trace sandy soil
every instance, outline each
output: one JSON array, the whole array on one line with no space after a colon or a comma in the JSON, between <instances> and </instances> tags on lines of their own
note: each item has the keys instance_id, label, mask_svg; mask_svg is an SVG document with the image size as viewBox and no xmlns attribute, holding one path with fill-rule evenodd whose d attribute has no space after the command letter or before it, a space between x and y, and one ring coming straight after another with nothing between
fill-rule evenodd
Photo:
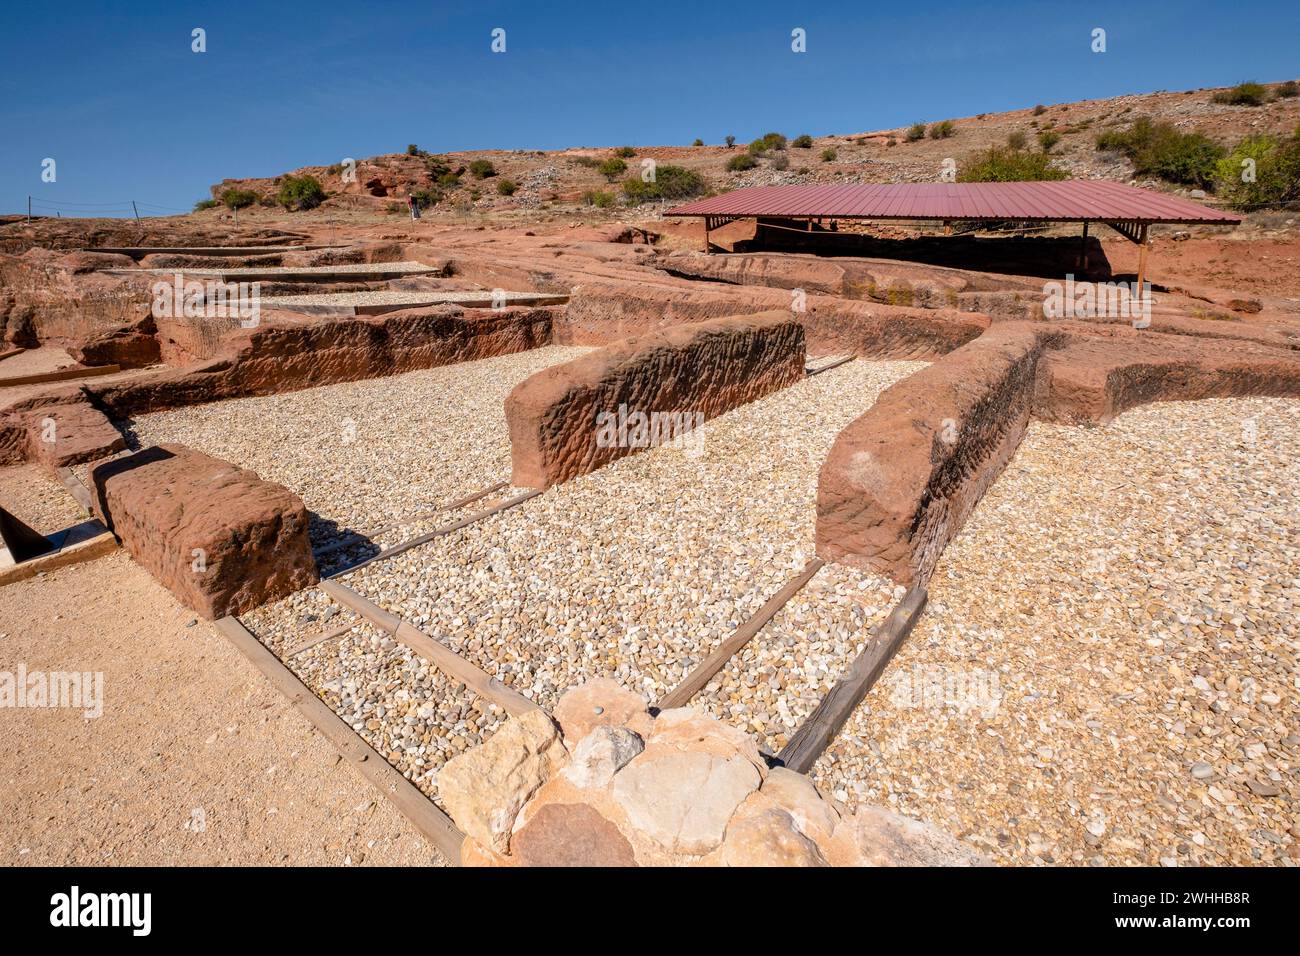
<instances>
[{"instance_id":1,"label":"sandy soil","mask_svg":"<svg viewBox=\"0 0 1300 956\"><path fill-rule=\"evenodd\" d=\"M90 564L64 569L0 590L0 671L72 670L103 673L103 716L88 720L78 708L18 708L0 710L0 860L7 865L427 864L441 862L432 846L375 792L251 665L207 623L196 619L122 552Z\"/></svg>"}]
</instances>

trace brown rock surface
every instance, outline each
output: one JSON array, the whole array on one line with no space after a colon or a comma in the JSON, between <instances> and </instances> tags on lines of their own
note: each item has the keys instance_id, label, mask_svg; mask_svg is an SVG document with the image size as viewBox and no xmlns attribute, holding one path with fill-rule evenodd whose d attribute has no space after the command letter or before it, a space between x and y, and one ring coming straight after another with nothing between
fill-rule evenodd
<instances>
[{"instance_id":1,"label":"brown rock surface","mask_svg":"<svg viewBox=\"0 0 1300 956\"><path fill-rule=\"evenodd\" d=\"M990 862L966 844L940 829L878 807L867 807L841 821L828 848L828 858L833 866L989 866Z\"/></svg>"},{"instance_id":2,"label":"brown rock surface","mask_svg":"<svg viewBox=\"0 0 1300 956\"><path fill-rule=\"evenodd\" d=\"M252 472L178 445L163 445L95 465L89 476L95 511L134 558L188 606L209 619L241 613L315 583L318 579L307 533L308 515L301 501L282 486L261 480Z\"/></svg>"},{"instance_id":3,"label":"brown rock surface","mask_svg":"<svg viewBox=\"0 0 1300 956\"><path fill-rule=\"evenodd\" d=\"M647 702L641 696L626 689L616 681L608 678L598 678L586 682L567 691L557 702L553 715L560 726L567 745L572 749L597 727L625 727L643 736L648 733L650 725Z\"/></svg>"},{"instance_id":4,"label":"brown rock surface","mask_svg":"<svg viewBox=\"0 0 1300 956\"><path fill-rule=\"evenodd\" d=\"M53 468L95 460L125 449L126 445L123 436L107 417L84 399L60 402L26 412L24 416L28 437L28 457Z\"/></svg>"},{"instance_id":5,"label":"brown rock surface","mask_svg":"<svg viewBox=\"0 0 1300 956\"><path fill-rule=\"evenodd\" d=\"M595 470L616 459L664 442L678 432L651 435L649 420L661 414L687 423L686 428L798 381L806 374L803 328L788 313L770 312L685 325L619 342L581 358L540 372L514 388L505 405L511 440L514 485L545 488ZM634 424L627 429L628 436L606 441L601 416L621 417L621 411L645 419L643 440L637 437Z\"/></svg>"},{"instance_id":6,"label":"brown rock surface","mask_svg":"<svg viewBox=\"0 0 1300 956\"><path fill-rule=\"evenodd\" d=\"M551 803L542 806L511 839L512 853L523 865L568 867L581 866L606 867L628 867L637 865L631 844L611 822L590 806L579 803Z\"/></svg>"}]
</instances>

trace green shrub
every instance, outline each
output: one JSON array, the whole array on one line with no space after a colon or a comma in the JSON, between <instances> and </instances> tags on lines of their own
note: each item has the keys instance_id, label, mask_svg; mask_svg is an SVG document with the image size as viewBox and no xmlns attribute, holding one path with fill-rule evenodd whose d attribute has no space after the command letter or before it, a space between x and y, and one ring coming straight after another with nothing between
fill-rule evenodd
<instances>
[{"instance_id":1,"label":"green shrub","mask_svg":"<svg viewBox=\"0 0 1300 956\"><path fill-rule=\"evenodd\" d=\"M1251 106L1260 106L1269 100L1268 89L1255 81L1241 83L1229 89L1216 92L1212 97L1212 102L1220 104Z\"/></svg>"},{"instance_id":2,"label":"green shrub","mask_svg":"<svg viewBox=\"0 0 1300 956\"><path fill-rule=\"evenodd\" d=\"M275 200L286 209L307 210L317 207L325 200L326 194L318 180L309 174L298 177L284 176Z\"/></svg>"},{"instance_id":3,"label":"green shrub","mask_svg":"<svg viewBox=\"0 0 1300 956\"><path fill-rule=\"evenodd\" d=\"M776 152L771 155L769 159L769 164L773 169L780 170L784 170L788 168L789 164L788 156L783 152Z\"/></svg>"},{"instance_id":4,"label":"green shrub","mask_svg":"<svg viewBox=\"0 0 1300 956\"><path fill-rule=\"evenodd\" d=\"M822 151L821 156L821 160L824 162L833 162L837 157L837 149L829 147Z\"/></svg>"},{"instance_id":5,"label":"green shrub","mask_svg":"<svg viewBox=\"0 0 1300 956\"><path fill-rule=\"evenodd\" d=\"M476 178L480 180L497 175L493 164L489 161L485 159L479 159L471 162L468 167L471 174Z\"/></svg>"},{"instance_id":6,"label":"green shrub","mask_svg":"<svg viewBox=\"0 0 1300 956\"><path fill-rule=\"evenodd\" d=\"M258 194L252 190L242 189L232 187L225 190L220 194L220 202L228 208L235 210L250 206L258 201Z\"/></svg>"},{"instance_id":7,"label":"green shrub","mask_svg":"<svg viewBox=\"0 0 1300 956\"><path fill-rule=\"evenodd\" d=\"M598 171L612 182L625 173L627 169L627 164L621 159L616 157L612 157L599 164Z\"/></svg>"},{"instance_id":8,"label":"green shrub","mask_svg":"<svg viewBox=\"0 0 1300 956\"><path fill-rule=\"evenodd\" d=\"M725 142L728 148L734 147L736 139L735 135L729 135L725 137Z\"/></svg>"},{"instance_id":9,"label":"green shrub","mask_svg":"<svg viewBox=\"0 0 1300 956\"><path fill-rule=\"evenodd\" d=\"M639 177L630 177L623 182L623 192L633 203L641 203L654 200L665 199L675 200L689 198L705 191L708 185L699 174L679 166L668 165L657 167L655 182L645 182Z\"/></svg>"},{"instance_id":10,"label":"green shrub","mask_svg":"<svg viewBox=\"0 0 1300 956\"><path fill-rule=\"evenodd\" d=\"M394 201L389 201L384 207L386 214L393 215L401 214L406 211L406 207L402 204Z\"/></svg>"},{"instance_id":11,"label":"green shrub","mask_svg":"<svg viewBox=\"0 0 1300 956\"><path fill-rule=\"evenodd\" d=\"M763 138L759 138L750 142L747 147L747 153L752 156L762 156L768 151L768 147L767 143Z\"/></svg>"},{"instance_id":12,"label":"green shrub","mask_svg":"<svg viewBox=\"0 0 1300 956\"><path fill-rule=\"evenodd\" d=\"M1288 80L1281 84L1275 92L1277 97L1285 99L1295 97L1300 94L1300 86L1293 80Z\"/></svg>"},{"instance_id":13,"label":"green shrub","mask_svg":"<svg viewBox=\"0 0 1300 956\"><path fill-rule=\"evenodd\" d=\"M770 132L761 137L768 150L782 150L786 148L787 140L784 135L776 132Z\"/></svg>"},{"instance_id":14,"label":"green shrub","mask_svg":"<svg viewBox=\"0 0 1300 956\"><path fill-rule=\"evenodd\" d=\"M1039 133L1037 138L1041 148L1044 152L1048 152L1059 142L1061 138L1060 134L1053 130L1044 130Z\"/></svg>"},{"instance_id":15,"label":"green shrub","mask_svg":"<svg viewBox=\"0 0 1300 956\"><path fill-rule=\"evenodd\" d=\"M498 181L496 188L498 194L504 196L511 196L518 190L518 184L507 178L503 178Z\"/></svg>"},{"instance_id":16,"label":"green shrub","mask_svg":"<svg viewBox=\"0 0 1300 956\"><path fill-rule=\"evenodd\" d=\"M727 171L738 172L748 170L757 166L758 164L754 157L745 152L731 157L726 164Z\"/></svg>"},{"instance_id":17,"label":"green shrub","mask_svg":"<svg viewBox=\"0 0 1300 956\"><path fill-rule=\"evenodd\" d=\"M416 144L409 144L406 150L406 154L410 156L415 156L420 155L421 151Z\"/></svg>"},{"instance_id":18,"label":"green shrub","mask_svg":"<svg viewBox=\"0 0 1300 956\"><path fill-rule=\"evenodd\" d=\"M437 177L437 183L445 188L452 189L460 186L460 174L452 171L448 171Z\"/></svg>"},{"instance_id":19,"label":"green shrub","mask_svg":"<svg viewBox=\"0 0 1300 956\"><path fill-rule=\"evenodd\" d=\"M936 140L950 138L955 135L956 131L954 123L950 120L946 120L941 122L933 124L929 130L929 137Z\"/></svg>"},{"instance_id":20,"label":"green shrub","mask_svg":"<svg viewBox=\"0 0 1300 956\"><path fill-rule=\"evenodd\" d=\"M1234 205L1246 207L1279 206L1300 200L1300 127L1292 136L1283 138L1266 135L1247 136L1227 155L1220 159L1215 168L1215 192ZM1246 160L1253 160L1254 181L1243 181Z\"/></svg>"},{"instance_id":21,"label":"green shrub","mask_svg":"<svg viewBox=\"0 0 1300 956\"><path fill-rule=\"evenodd\" d=\"M1041 104L1037 104L1034 108L1032 112L1034 116L1039 116L1043 115L1046 111L1046 107Z\"/></svg>"},{"instance_id":22,"label":"green shrub","mask_svg":"<svg viewBox=\"0 0 1300 956\"><path fill-rule=\"evenodd\" d=\"M1223 147L1199 133L1183 133L1168 122L1155 122L1147 117L1139 117L1129 128L1108 130L1098 135L1095 141L1098 149L1120 152L1130 159L1137 173L1161 178L1171 182L1207 188L1212 184L1217 163L1226 154Z\"/></svg>"},{"instance_id":23,"label":"green shrub","mask_svg":"<svg viewBox=\"0 0 1300 956\"><path fill-rule=\"evenodd\" d=\"M426 187L413 190L411 194L415 200L418 207L422 209L434 206L443 199L443 194L437 189L430 187Z\"/></svg>"},{"instance_id":24,"label":"green shrub","mask_svg":"<svg viewBox=\"0 0 1300 956\"><path fill-rule=\"evenodd\" d=\"M636 155L636 150L629 146L624 146L616 149L613 155L620 158L629 158Z\"/></svg>"},{"instance_id":25,"label":"green shrub","mask_svg":"<svg viewBox=\"0 0 1300 956\"><path fill-rule=\"evenodd\" d=\"M584 194L584 200L590 205L600 208L606 208L614 205L616 198L612 192L604 191L590 191Z\"/></svg>"},{"instance_id":26,"label":"green shrub","mask_svg":"<svg viewBox=\"0 0 1300 956\"><path fill-rule=\"evenodd\" d=\"M1017 130L1010 133L1007 138L1007 143L1008 147L1014 150L1022 150L1026 148L1027 144L1027 135L1022 131Z\"/></svg>"},{"instance_id":27,"label":"green shrub","mask_svg":"<svg viewBox=\"0 0 1300 956\"><path fill-rule=\"evenodd\" d=\"M1062 180L1068 178L1067 172L1052 165L1047 154L994 146L982 153L962 171L958 178L959 182L994 182Z\"/></svg>"},{"instance_id":28,"label":"green shrub","mask_svg":"<svg viewBox=\"0 0 1300 956\"><path fill-rule=\"evenodd\" d=\"M577 165L589 168L596 168L600 166L601 162L599 158L592 156L579 156L572 159Z\"/></svg>"},{"instance_id":29,"label":"green shrub","mask_svg":"<svg viewBox=\"0 0 1300 956\"><path fill-rule=\"evenodd\" d=\"M792 146L797 148L810 149L813 145L813 138L808 134L801 134L791 141Z\"/></svg>"},{"instance_id":30,"label":"green shrub","mask_svg":"<svg viewBox=\"0 0 1300 956\"><path fill-rule=\"evenodd\" d=\"M904 137L907 142L915 142L923 139L926 134L926 127L924 123L918 122L909 127Z\"/></svg>"},{"instance_id":31,"label":"green shrub","mask_svg":"<svg viewBox=\"0 0 1300 956\"><path fill-rule=\"evenodd\" d=\"M704 141L700 138L697 137L693 142L693 147L699 147L704 146Z\"/></svg>"},{"instance_id":32,"label":"green shrub","mask_svg":"<svg viewBox=\"0 0 1300 956\"><path fill-rule=\"evenodd\" d=\"M216 207L221 204L217 200L208 198L200 200L194 204L193 211L195 212L199 212Z\"/></svg>"}]
</instances>

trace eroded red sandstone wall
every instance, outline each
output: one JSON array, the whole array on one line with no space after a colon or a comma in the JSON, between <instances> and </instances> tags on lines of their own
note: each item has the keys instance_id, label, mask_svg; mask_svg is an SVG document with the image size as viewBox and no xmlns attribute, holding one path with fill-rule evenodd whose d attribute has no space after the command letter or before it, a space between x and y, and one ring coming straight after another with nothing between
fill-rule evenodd
<instances>
[{"instance_id":1,"label":"eroded red sandstone wall","mask_svg":"<svg viewBox=\"0 0 1300 956\"><path fill-rule=\"evenodd\" d=\"M537 373L516 387L505 401L511 439L513 483L520 486L543 488L595 470L612 461L648 447L635 429L653 429L653 414L667 420L677 436L687 415L689 427L803 379L806 355L803 327L786 312L768 312L683 325L618 342L581 358ZM638 415L647 418L634 420L631 439L625 440L623 422Z\"/></svg>"}]
</instances>

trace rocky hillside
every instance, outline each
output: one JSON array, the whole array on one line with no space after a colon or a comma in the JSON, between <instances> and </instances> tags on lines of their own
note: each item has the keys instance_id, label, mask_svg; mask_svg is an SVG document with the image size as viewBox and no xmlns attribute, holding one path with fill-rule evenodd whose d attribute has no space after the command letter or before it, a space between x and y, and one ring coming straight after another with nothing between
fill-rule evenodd
<instances>
[{"instance_id":1,"label":"rocky hillside","mask_svg":"<svg viewBox=\"0 0 1300 956\"><path fill-rule=\"evenodd\" d=\"M424 205L459 211L494 212L588 203L621 203L620 181L639 172L644 159L684 167L702 176L708 188L718 191L765 184L935 181L945 159L953 158L959 167L982 151L1020 136L1031 150L1040 149L1040 134L1049 134L1051 161L1074 178L1134 179L1134 168L1122 154L1098 150L1094 141L1102 130L1124 128L1141 115L1173 124L1181 132L1199 132L1227 146L1254 134L1290 135L1300 124L1300 97L1278 96L1279 84L1271 84L1269 102L1256 106L1214 103L1215 89L1139 94L1061 104L1042 104L1019 110L968 117L917 117L928 128L925 137L909 141L908 127L801 139L802 130L783 130L790 144L758 158L752 169L730 171L728 163L746 151L743 139L734 145L668 146L633 145L616 156L617 147L568 149L561 151L498 150L442 153L389 154L357 160L354 181L345 181L346 169L339 163L295 169L289 176L314 176L325 189L324 208L404 212L407 197L415 192ZM250 190L265 204L272 205L285 177L226 180L211 187L214 200L231 188ZM929 132L946 119L950 135L936 139ZM601 163L619 158L626 168L602 172ZM473 165L486 160L492 170Z\"/></svg>"}]
</instances>

